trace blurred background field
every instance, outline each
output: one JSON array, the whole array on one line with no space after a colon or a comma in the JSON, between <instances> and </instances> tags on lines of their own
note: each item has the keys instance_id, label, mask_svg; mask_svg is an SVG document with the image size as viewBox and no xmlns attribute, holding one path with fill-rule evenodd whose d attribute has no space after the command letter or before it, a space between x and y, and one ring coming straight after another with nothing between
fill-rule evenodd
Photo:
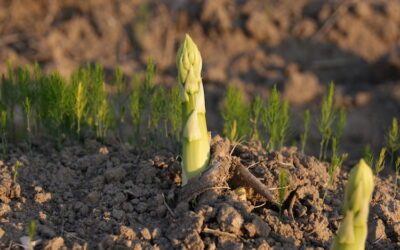
<instances>
[{"instance_id":1,"label":"blurred background field","mask_svg":"<svg viewBox=\"0 0 400 250\"><path fill-rule=\"evenodd\" d=\"M7 69L7 61L12 60L14 65L32 64L37 61L45 73L57 71L66 77L88 63L101 63L105 68L107 84L111 84L115 67L119 65L126 78L131 79L135 73L143 76L149 58L153 59L157 67L156 84L171 86L176 85L175 53L185 33L189 33L199 47L203 57L203 78L206 94L208 126L214 134L222 132L223 122L220 112L226 87L230 85L237 87L249 101L258 93L266 100L274 84L291 106L290 144L299 140L302 129L303 109L308 108L312 111L310 138L306 152L318 155L320 136L315 126L323 94L331 80L336 83L336 106L348 108L348 117L341 148L342 152L348 152L353 159L361 156L365 145L370 143L376 155L384 143L384 135L393 117L400 116L400 0L369 0L363 1L341 0L275 0L254 0L244 1L218 0L170 1L122 0L118 1L98 0L77 1L67 0L1 0L0 5L0 72L5 73Z\"/></svg>"}]
</instances>

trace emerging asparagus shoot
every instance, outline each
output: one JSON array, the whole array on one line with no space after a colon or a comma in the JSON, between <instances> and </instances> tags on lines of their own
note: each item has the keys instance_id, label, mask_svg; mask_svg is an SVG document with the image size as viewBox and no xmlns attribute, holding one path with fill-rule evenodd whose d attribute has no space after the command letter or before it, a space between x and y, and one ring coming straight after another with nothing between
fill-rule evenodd
<instances>
[{"instance_id":1,"label":"emerging asparagus shoot","mask_svg":"<svg viewBox=\"0 0 400 250\"><path fill-rule=\"evenodd\" d=\"M367 235L369 206L374 188L374 177L371 169L362 158L359 163L350 172L349 180L346 188L343 208L344 218L339 228L338 232L331 249L334 250L343 250L341 249L354 250L365 249L365 242Z\"/></svg>"},{"instance_id":2,"label":"emerging asparagus shoot","mask_svg":"<svg viewBox=\"0 0 400 250\"><path fill-rule=\"evenodd\" d=\"M182 137L182 185L185 185L189 179L194 177L200 173L208 166L210 154L210 147L205 115L205 105L203 85L201 77L202 59L199 50L188 34L185 38L177 53L178 83L181 89L183 126Z\"/></svg>"}]
</instances>

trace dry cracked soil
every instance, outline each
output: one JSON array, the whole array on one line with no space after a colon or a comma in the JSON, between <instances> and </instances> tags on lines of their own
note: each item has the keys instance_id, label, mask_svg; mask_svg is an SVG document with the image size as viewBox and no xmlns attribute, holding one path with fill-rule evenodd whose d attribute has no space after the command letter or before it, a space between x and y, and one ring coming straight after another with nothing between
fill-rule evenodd
<instances>
[{"instance_id":1,"label":"dry cracked soil","mask_svg":"<svg viewBox=\"0 0 400 250\"><path fill-rule=\"evenodd\" d=\"M289 173L288 192L293 196L291 208L281 212L262 196L249 186L245 186L245 195L238 193L234 182L225 182L197 193L188 201L180 201L179 196L182 190L180 163L175 154L166 151L150 152L140 151L129 145L110 140L103 143L88 139L82 144L71 143L63 145L61 151L56 151L51 144L34 144L30 153L26 153L27 147L23 144L10 146L10 160L1 162L0 173L0 249L20 249L19 238L28 234L27 229L29 222L34 221L37 227L34 239L39 241L35 249L328 249L341 221L341 208L349 167L345 166L337 173L334 184L330 187L323 203L322 199L329 177L326 163L301 153L295 148L284 148L281 152L263 150L258 144L241 144L228 146L231 153L224 156L243 166L271 191L276 202L279 170L283 168ZM366 249L400 249L400 196L394 197L392 179L375 177L376 186L370 206L369 229ZM15 170L15 161L20 161L23 165ZM222 139L215 137L214 142Z\"/></svg>"}]
</instances>

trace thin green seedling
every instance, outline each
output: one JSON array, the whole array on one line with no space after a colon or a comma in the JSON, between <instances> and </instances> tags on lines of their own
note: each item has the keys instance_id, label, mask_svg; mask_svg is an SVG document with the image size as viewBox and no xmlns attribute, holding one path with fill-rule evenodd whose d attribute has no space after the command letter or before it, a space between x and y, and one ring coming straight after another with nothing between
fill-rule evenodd
<instances>
[{"instance_id":1,"label":"thin green seedling","mask_svg":"<svg viewBox=\"0 0 400 250\"><path fill-rule=\"evenodd\" d=\"M240 138L246 136L252 130L249 123L250 119L247 105L244 102L240 90L235 88L229 85L224 99L224 107L221 113L224 120L224 124L223 133L230 141L235 142Z\"/></svg>"},{"instance_id":2,"label":"thin green seedling","mask_svg":"<svg viewBox=\"0 0 400 250\"><path fill-rule=\"evenodd\" d=\"M139 77L136 73L133 78L133 86L132 91L130 95L130 105L129 103L131 117L133 126L133 143L140 143L142 139L142 134L149 134L148 129L151 125L151 101L154 90L155 92L154 81L156 71L156 67L153 60L150 58L148 61L146 68L145 76L143 81L140 81ZM146 133L142 133L141 128L146 128Z\"/></svg>"},{"instance_id":3,"label":"thin green seedling","mask_svg":"<svg viewBox=\"0 0 400 250\"><path fill-rule=\"evenodd\" d=\"M26 125L27 137L29 148L30 150L31 148L31 141L32 135L31 122L31 118L32 108L31 99L27 96L26 96L24 101L23 106L25 112L26 118Z\"/></svg>"},{"instance_id":4,"label":"thin green seedling","mask_svg":"<svg viewBox=\"0 0 400 250\"><path fill-rule=\"evenodd\" d=\"M166 95L163 87L158 87L153 93L151 97L150 106L150 121L148 124L149 136L151 137L160 138L155 140L150 140L158 149L165 141L159 139L162 138L166 139L168 135L167 110Z\"/></svg>"},{"instance_id":5,"label":"thin green seedling","mask_svg":"<svg viewBox=\"0 0 400 250\"><path fill-rule=\"evenodd\" d=\"M133 137L134 137L136 142L140 141L138 139L140 135L140 130L143 112L143 106L141 102L140 94L140 90L138 89L133 89L131 94L130 97L130 112L132 120L133 130L134 130Z\"/></svg>"},{"instance_id":6,"label":"thin green seedling","mask_svg":"<svg viewBox=\"0 0 400 250\"><path fill-rule=\"evenodd\" d=\"M345 107L341 107L338 113L336 123L334 134L335 137L337 141L338 146L345 131L346 124L347 120L347 112Z\"/></svg>"},{"instance_id":7,"label":"thin green seedling","mask_svg":"<svg viewBox=\"0 0 400 250\"><path fill-rule=\"evenodd\" d=\"M251 120L252 125L251 140L255 141L259 141L260 140L259 125L262 110L263 106L262 100L260 96L256 96L251 104Z\"/></svg>"},{"instance_id":8,"label":"thin green seedling","mask_svg":"<svg viewBox=\"0 0 400 250\"><path fill-rule=\"evenodd\" d=\"M393 164L395 154L400 148L400 137L398 125L398 122L396 118L394 118L393 117L391 126L388 131L385 138L385 144L389 154L390 154L390 166L394 165Z\"/></svg>"},{"instance_id":9,"label":"thin green seedling","mask_svg":"<svg viewBox=\"0 0 400 250\"><path fill-rule=\"evenodd\" d=\"M303 132L301 136L300 137L301 148L301 152L305 153L305 147L307 142L309 130L310 126L309 127L310 119L310 110L308 109L304 111L303 120Z\"/></svg>"},{"instance_id":10,"label":"thin green seedling","mask_svg":"<svg viewBox=\"0 0 400 250\"><path fill-rule=\"evenodd\" d=\"M118 65L115 70L114 77L114 82L116 89L116 94L114 99L113 97L113 102L115 121L117 130L117 134L121 141L122 137L122 127L125 122L125 120L129 98L129 94L124 94L128 91L127 81L120 67Z\"/></svg>"},{"instance_id":11,"label":"thin green seedling","mask_svg":"<svg viewBox=\"0 0 400 250\"><path fill-rule=\"evenodd\" d=\"M22 165L22 163L21 162L17 160L14 164L12 170L13 168L12 173L12 178L14 183L17 183L17 177L19 169Z\"/></svg>"},{"instance_id":12,"label":"thin green seedling","mask_svg":"<svg viewBox=\"0 0 400 250\"><path fill-rule=\"evenodd\" d=\"M78 136L80 135L81 127L82 120L84 116L84 112L86 108L87 104L86 92L85 87L83 83L79 81L76 85L74 89L75 101L73 107L73 112L75 116L76 122L76 132Z\"/></svg>"},{"instance_id":13,"label":"thin green seedling","mask_svg":"<svg viewBox=\"0 0 400 250\"><path fill-rule=\"evenodd\" d=\"M279 148L282 148L285 141L287 137L289 128L289 104L287 100L284 100L281 104L280 118L279 123L279 135L278 142Z\"/></svg>"},{"instance_id":14,"label":"thin green seedling","mask_svg":"<svg viewBox=\"0 0 400 250\"><path fill-rule=\"evenodd\" d=\"M397 192L398 181L400 170L400 157L397 157L397 159L395 163L395 173L394 190L394 198L396 198Z\"/></svg>"},{"instance_id":15,"label":"thin green seedling","mask_svg":"<svg viewBox=\"0 0 400 250\"><path fill-rule=\"evenodd\" d=\"M263 125L266 129L268 137L268 141L266 146L268 150L274 150L278 147L282 147L287 135L288 130L289 126L289 106L287 101L281 101L278 91L276 86L274 86L268 99L267 104L263 111L262 120Z\"/></svg>"},{"instance_id":16,"label":"thin green seedling","mask_svg":"<svg viewBox=\"0 0 400 250\"><path fill-rule=\"evenodd\" d=\"M370 144L368 144L364 147L363 158L369 167L370 165L371 169L374 165L374 156L371 151L371 147Z\"/></svg>"},{"instance_id":17,"label":"thin green seedling","mask_svg":"<svg viewBox=\"0 0 400 250\"><path fill-rule=\"evenodd\" d=\"M279 215L282 216L282 212L283 204L287 196L289 185L289 174L287 170L282 168L279 169L278 186L279 184L278 193L279 209Z\"/></svg>"},{"instance_id":18,"label":"thin green seedling","mask_svg":"<svg viewBox=\"0 0 400 250\"><path fill-rule=\"evenodd\" d=\"M177 145L180 140L181 129L182 125L182 106L180 98L180 91L178 86L174 86L169 92L168 96L167 97L167 106L168 110L167 114L167 118L169 125L170 136L174 141L173 145Z\"/></svg>"},{"instance_id":19,"label":"thin green seedling","mask_svg":"<svg viewBox=\"0 0 400 250\"><path fill-rule=\"evenodd\" d=\"M334 100L334 96L335 86L333 82L330 82L328 89L328 93L324 96L322 104L320 118L318 122L318 128L321 135L319 158L320 160L324 160L326 157L327 148L332 135L332 126L335 119Z\"/></svg>"},{"instance_id":20,"label":"thin green seedling","mask_svg":"<svg viewBox=\"0 0 400 250\"><path fill-rule=\"evenodd\" d=\"M54 73L40 82L39 97L40 102L38 107L39 111L40 120L43 128L48 130L55 137L57 148L60 149L61 145L62 136L64 131L65 120L67 113L68 109L66 104L68 100L67 98L66 91L67 90L65 81L59 74Z\"/></svg>"},{"instance_id":21,"label":"thin green seedling","mask_svg":"<svg viewBox=\"0 0 400 250\"><path fill-rule=\"evenodd\" d=\"M36 223L33 221L32 220L29 224L28 229L28 236L30 241L32 242L34 237L35 237L36 233Z\"/></svg>"},{"instance_id":22,"label":"thin green seedling","mask_svg":"<svg viewBox=\"0 0 400 250\"><path fill-rule=\"evenodd\" d=\"M7 111L5 110L0 110L0 131L1 135L2 147L3 158L5 158L7 155L8 150L7 135L7 117L8 119Z\"/></svg>"},{"instance_id":23,"label":"thin green seedling","mask_svg":"<svg viewBox=\"0 0 400 250\"><path fill-rule=\"evenodd\" d=\"M107 131L111 125L112 118L111 115L111 108L108 102L105 89L105 83L103 83L102 92L99 96L103 97L102 98L98 107L97 113L95 117L95 121L96 133L97 138L104 140L107 134Z\"/></svg>"},{"instance_id":24,"label":"thin green seedling","mask_svg":"<svg viewBox=\"0 0 400 250\"><path fill-rule=\"evenodd\" d=\"M374 167L375 173L378 177L379 175L379 173L384 170L385 166L385 160L387 149L384 147L383 147L380 152L379 157L377 162L375 162Z\"/></svg>"},{"instance_id":25,"label":"thin green seedling","mask_svg":"<svg viewBox=\"0 0 400 250\"><path fill-rule=\"evenodd\" d=\"M331 141L332 152L332 156L331 161L328 167L329 180L326 187L325 186L324 194L322 200L322 204L323 204L326 197L329 189L334 183L337 170L342 166L344 161L348 158L348 154L346 153L339 155L337 152L337 141L335 137L333 137Z\"/></svg>"}]
</instances>

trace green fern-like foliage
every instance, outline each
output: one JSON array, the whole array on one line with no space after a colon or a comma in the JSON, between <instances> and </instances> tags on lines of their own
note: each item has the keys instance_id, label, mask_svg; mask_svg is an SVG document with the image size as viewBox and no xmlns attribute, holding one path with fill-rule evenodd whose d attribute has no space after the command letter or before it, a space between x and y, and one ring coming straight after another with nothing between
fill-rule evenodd
<instances>
[{"instance_id":1,"label":"green fern-like foliage","mask_svg":"<svg viewBox=\"0 0 400 250\"><path fill-rule=\"evenodd\" d=\"M334 122L335 118L334 101L334 96L335 86L333 82L330 82L327 95L324 96L322 104L320 117L319 121L318 126L321 136L320 148L319 159L323 161L326 157L327 148L332 135L332 126Z\"/></svg>"},{"instance_id":2,"label":"green fern-like foliage","mask_svg":"<svg viewBox=\"0 0 400 250\"><path fill-rule=\"evenodd\" d=\"M282 101L279 96L278 90L277 90L276 85L272 90L268 100L266 106L263 111L262 122L266 130L268 138L267 145L267 150L274 150L280 147L282 147L287 135L289 127L289 106L287 101Z\"/></svg>"},{"instance_id":3,"label":"green fern-like foliage","mask_svg":"<svg viewBox=\"0 0 400 250\"><path fill-rule=\"evenodd\" d=\"M390 154L390 165L393 165L394 156L396 152L400 149L400 137L398 125L398 122L396 118L392 118L392 123L386 135L385 140L386 147L388 150Z\"/></svg>"},{"instance_id":4,"label":"green fern-like foliage","mask_svg":"<svg viewBox=\"0 0 400 250\"><path fill-rule=\"evenodd\" d=\"M252 130L250 122L250 115L249 108L243 100L240 90L233 87L229 86L226 93L224 100L224 106L222 112L222 116L225 121L223 131L224 136L228 137L231 141L235 142L246 138Z\"/></svg>"},{"instance_id":5,"label":"green fern-like foliage","mask_svg":"<svg viewBox=\"0 0 400 250\"><path fill-rule=\"evenodd\" d=\"M310 119L310 110L308 109L304 111L303 120L303 132L301 136L300 137L301 150L304 154L305 147L307 142L309 130L310 126L309 127Z\"/></svg>"},{"instance_id":6,"label":"green fern-like foliage","mask_svg":"<svg viewBox=\"0 0 400 250\"><path fill-rule=\"evenodd\" d=\"M263 104L260 96L256 96L251 104L251 121L252 125L251 140L255 141L259 141L260 139L259 125L262 112Z\"/></svg>"},{"instance_id":7,"label":"green fern-like foliage","mask_svg":"<svg viewBox=\"0 0 400 250\"><path fill-rule=\"evenodd\" d=\"M367 164L368 166L373 167L374 163L374 157L371 151L371 147L370 144L368 144L364 147L363 158Z\"/></svg>"}]
</instances>

